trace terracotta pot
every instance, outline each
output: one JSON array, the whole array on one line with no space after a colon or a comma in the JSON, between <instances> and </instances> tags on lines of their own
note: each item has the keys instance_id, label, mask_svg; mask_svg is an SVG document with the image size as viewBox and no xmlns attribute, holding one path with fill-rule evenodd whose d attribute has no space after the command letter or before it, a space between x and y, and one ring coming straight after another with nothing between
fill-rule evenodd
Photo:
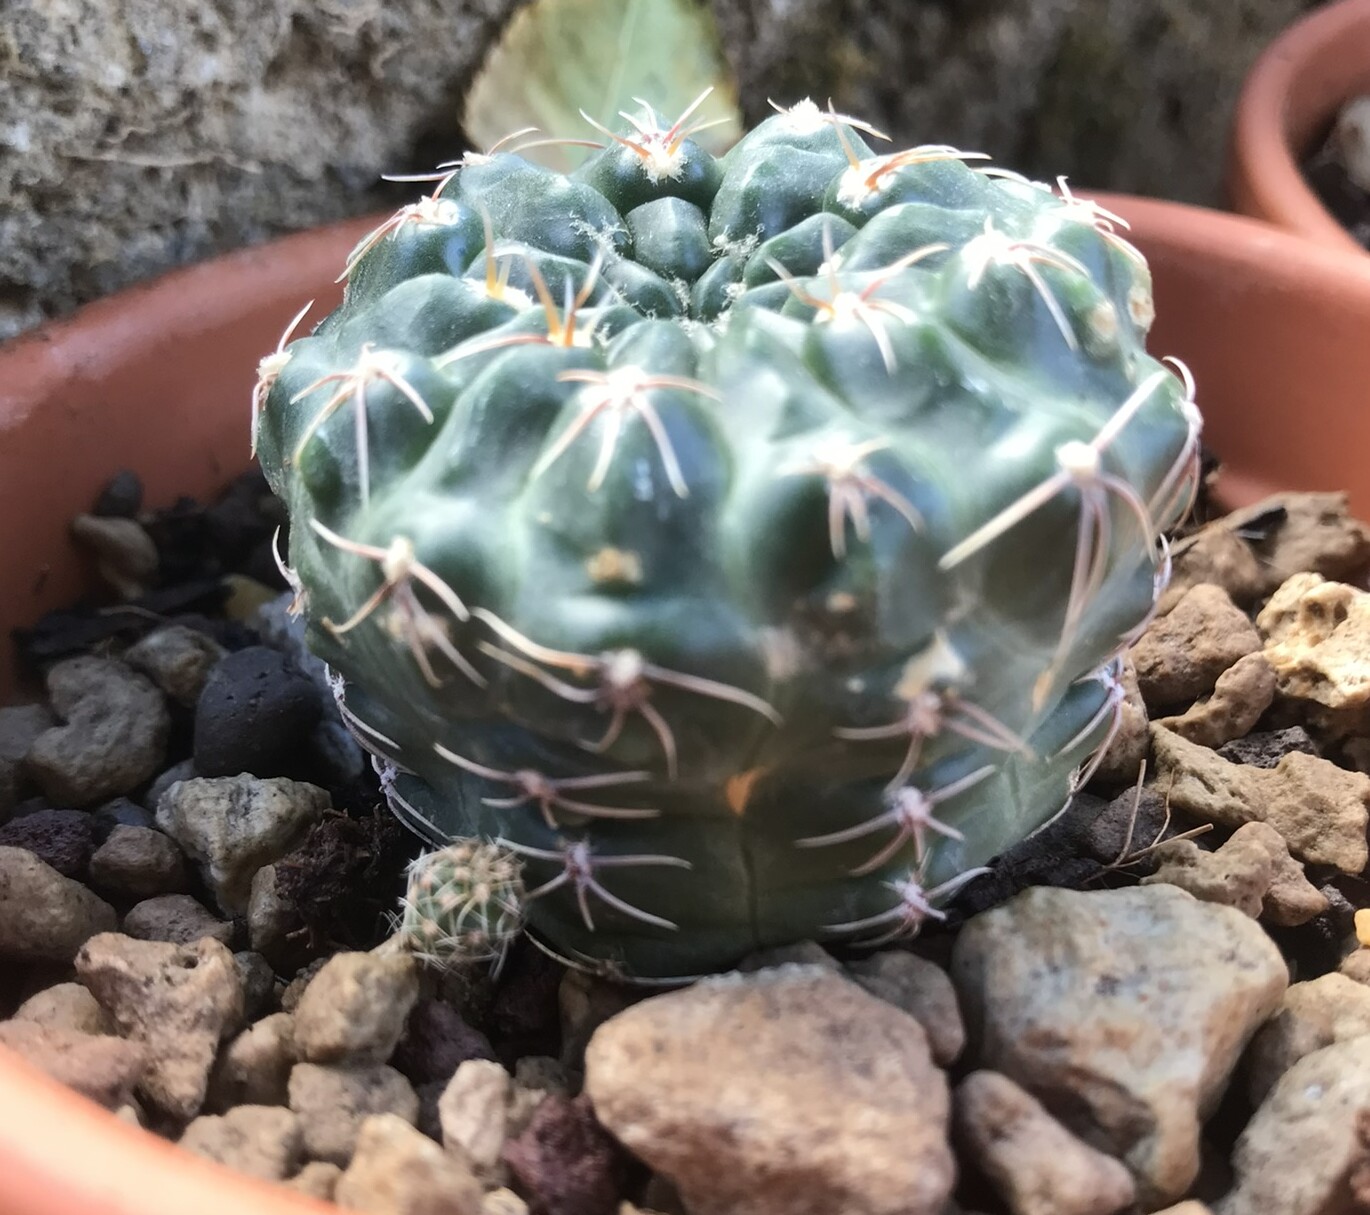
<instances>
[{"instance_id":1,"label":"terracotta pot","mask_svg":"<svg viewBox=\"0 0 1370 1215\"><path fill-rule=\"evenodd\" d=\"M143 477L148 506L168 506L179 495L203 496L219 488L248 465L250 401L257 359L275 346L280 332L306 300L318 298L312 314L318 320L341 299L341 288L332 283L348 250L375 222L373 217L315 230L172 273L146 285L91 304L72 317L0 346L0 664L0 704L13 690L15 676L10 631L72 601L86 582L87 564L68 538L67 521L90 507L99 488L116 471L128 467Z\"/></svg>"},{"instance_id":2,"label":"terracotta pot","mask_svg":"<svg viewBox=\"0 0 1370 1215\"><path fill-rule=\"evenodd\" d=\"M1364 254L1364 249L1325 208L1304 177L1299 164L1326 134L1342 105L1356 95L1370 91L1370 0L1340 0L1294 23L1264 51L1248 75L1236 107L1228 168L1228 192L1233 205L1241 213L1264 219L1330 247Z\"/></svg>"},{"instance_id":3,"label":"terracotta pot","mask_svg":"<svg viewBox=\"0 0 1370 1215\"><path fill-rule=\"evenodd\" d=\"M80 584L81 562L65 537L65 519L86 507L108 475L126 465L144 475L152 503L211 490L247 465L248 398L256 361L304 299L334 292L330 280L365 223L333 228L180 272L143 289L91 306L74 319L0 351L0 511L6 542L0 546L0 628L7 629L70 597ZM1370 513L1370 259L1347 259L1252 220L1146 199L1106 198L1101 201L1132 220L1135 240L1153 262L1158 312L1154 349L1185 358L1197 375L1209 442L1228 460L1223 492L1233 505L1281 488L1349 488L1357 511ZM256 1183L180 1153L55 1085L0 1050L0 1215L303 1215L320 1207L286 1190ZM8 667L0 678L0 700L13 688Z\"/></svg>"}]
</instances>

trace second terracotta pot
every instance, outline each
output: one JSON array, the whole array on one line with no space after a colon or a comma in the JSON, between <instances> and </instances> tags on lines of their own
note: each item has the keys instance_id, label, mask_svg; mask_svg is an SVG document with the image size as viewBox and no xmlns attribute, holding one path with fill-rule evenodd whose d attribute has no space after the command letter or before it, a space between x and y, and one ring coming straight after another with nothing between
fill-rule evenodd
<instances>
[{"instance_id":1,"label":"second terracotta pot","mask_svg":"<svg viewBox=\"0 0 1370 1215\"><path fill-rule=\"evenodd\" d=\"M1325 136L1343 105L1357 95L1370 92L1370 0L1341 0L1315 11L1287 29L1262 54L1249 72L1236 106L1228 166L1228 193L1233 206L1244 214L1266 220L1329 247L1364 255L1365 250L1324 206L1303 175L1302 163Z\"/></svg>"}]
</instances>

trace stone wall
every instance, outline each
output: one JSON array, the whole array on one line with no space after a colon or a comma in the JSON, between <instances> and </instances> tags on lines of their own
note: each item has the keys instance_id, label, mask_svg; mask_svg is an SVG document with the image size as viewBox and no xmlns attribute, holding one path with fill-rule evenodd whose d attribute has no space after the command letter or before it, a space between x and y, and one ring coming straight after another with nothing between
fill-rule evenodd
<instances>
[{"instance_id":1,"label":"stone wall","mask_svg":"<svg viewBox=\"0 0 1370 1215\"><path fill-rule=\"evenodd\" d=\"M3 0L0 14L0 338L176 264L408 196L378 182L379 173L429 166L463 147L458 118L464 85L519 0ZM1310 0L713 0L751 121L769 112L766 102L810 94L885 127L903 141L948 142L993 153L997 161L1044 178L1065 172L1080 186L1122 189L1196 201L1217 202L1230 106L1241 76L1260 47Z\"/></svg>"}]
</instances>

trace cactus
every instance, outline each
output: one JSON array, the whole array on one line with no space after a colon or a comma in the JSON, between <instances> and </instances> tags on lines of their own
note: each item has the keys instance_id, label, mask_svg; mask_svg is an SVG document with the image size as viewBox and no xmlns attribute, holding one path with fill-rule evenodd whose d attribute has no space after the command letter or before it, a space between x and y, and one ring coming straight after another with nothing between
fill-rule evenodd
<instances>
[{"instance_id":1,"label":"cactus","mask_svg":"<svg viewBox=\"0 0 1370 1215\"><path fill-rule=\"evenodd\" d=\"M1059 811L1108 737L1121 705L1116 658L1146 623L1168 572L1163 534L1185 511L1197 477L1199 419L1187 375L1150 358L1142 343L1153 312L1147 265L1108 211L939 145L876 154L873 127L804 102L769 117L717 160L692 141L688 113L671 125L644 110L568 177L528 163L513 144L465 157L352 253L342 306L263 362L256 435L265 472L290 509L290 576L308 615L310 644L346 680L346 720L387 765L393 807L429 840L495 840L523 862L528 929L559 957L645 980L704 973L761 947L807 938L866 944L916 932L964 882Z\"/></svg>"},{"instance_id":2,"label":"cactus","mask_svg":"<svg viewBox=\"0 0 1370 1215\"><path fill-rule=\"evenodd\" d=\"M505 848L475 840L460 840L417 858L409 869L406 888L393 939L420 960L439 969L486 961L500 962L521 928L522 890L519 860ZM390 770L382 768L382 785L388 785Z\"/></svg>"}]
</instances>

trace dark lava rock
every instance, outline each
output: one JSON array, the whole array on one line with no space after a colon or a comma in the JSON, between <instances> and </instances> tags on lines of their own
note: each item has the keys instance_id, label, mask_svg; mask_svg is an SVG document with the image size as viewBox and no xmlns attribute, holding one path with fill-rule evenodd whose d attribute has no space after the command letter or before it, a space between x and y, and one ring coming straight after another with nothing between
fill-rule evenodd
<instances>
[{"instance_id":1,"label":"dark lava rock","mask_svg":"<svg viewBox=\"0 0 1370 1215\"><path fill-rule=\"evenodd\" d=\"M94 827L96 842L103 843L117 826L125 826L156 829L155 816L142 806L124 797L120 797L103 804L90 814Z\"/></svg>"},{"instance_id":2,"label":"dark lava rock","mask_svg":"<svg viewBox=\"0 0 1370 1215\"><path fill-rule=\"evenodd\" d=\"M97 845L97 829L91 815L83 811L45 808L16 818L0 828L0 845L26 849L64 876L80 881L85 879L91 857Z\"/></svg>"},{"instance_id":3,"label":"dark lava rock","mask_svg":"<svg viewBox=\"0 0 1370 1215\"><path fill-rule=\"evenodd\" d=\"M1302 726L1293 726L1286 729L1253 733L1225 744L1217 750L1217 755L1231 762L1250 765L1262 768L1274 768L1286 754L1297 752L1318 756L1320 752L1312 739Z\"/></svg>"},{"instance_id":4,"label":"dark lava rock","mask_svg":"<svg viewBox=\"0 0 1370 1215\"><path fill-rule=\"evenodd\" d=\"M248 772L260 777L297 777L313 730L323 713L323 701L313 681L287 662L283 654L264 646L253 646L228 655L211 672L197 706L194 736L195 771L205 777L232 776Z\"/></svg>"},{"instance_id":5,"label":"dark lava rock","mask_svg":"<svg viewBox=\"0 0 1370 1215\"><path fill-rule=\"evenodd\" d=\"M227 569L241 571L243 566L262 545L269 544L276 527L285 521L285 512L270 490L262 473L255 469L235 480L224 494L205 512L204 521L210 542L215 547ZM270 585L283 584L272 560Z\"/></svg>"},{"instance_id":6,"label":"dark lava rock","mask_svg":"<svg viewBox=\"0 0 1370 1215\"><path fill-rule=\"evenodd\" d=\"M131 643L160 625L163 619L191 611L212 612L221 608L228 596L228 588L218 577L171 584L151 591L129 604L109 607L92 605L54 611L46 614L31 628L15 630L14 636L21 662L31 670L40 671L55 662L71 656L103 651L108 643L115 640Z\"/></svg>"},{"instance_id":7,"label":"dark lava rock","mask_svg":"<svg viewBox=\"0 0 1370 1215\"><path fill-rule=\"evenodd\" d=\"M1292 981L1309 980L1337 969L1343 957L1343 943L1353 934L1356 906L1335 883L1320 886L1320 891L1328 900L1328 910L1301 925L1288 928L1267 924L1267 930L1292 964Z\"/></svg>"},{"instance_id":8,"label":"dark lava rock","mask_svg":"<svg viewBox=\"0 0 1370 1215\"><path fill-rule=\"evenodd\" d=\"M561 1030L558 995L566 969L525 938L510 949L495 991L481 1023L496 1051L499 1061L512 1071L517 1059L530 1055L559 1056L561 1051Z\"/></svg>"},{"instance_id":9,"label":"dark lava rock","mask_svg":"<svg viewBox=\"0 0 1370 1215\"><path fill-rule=\"evenodd\" d=\"M122 470L114 475L101 491L95 502L91 514L103 517L135 517L141 508L143 497L143 485L137 474L129 470Z\"/></svg>"},{"instance_id":10,"label":"dark lava rock","mask_svg":"<svg viewBox=\"0 0 1370 1215\"><path fill-rule=\"evenodd\" d=\"M524 1131L504 1146L504 1158L512 1173L515 1190L529 1203L530 1215L615 1215L627 1172L627 1158L610 1134L599 1124L586 1097L572 1099L551 1094L540 1103Z\"/></svg>"},{"instance_id":11,"label":"dark lava rock","mask_svg":"<svg viewBox=\"0 0 1370 1215\"><path fill-rule=\"evenodd\" d=\"M1164 788L1148 784L1142 788L1139 798L1136 789L1127 790L1116 797L1086 824L1079 838L1081 850L1102 864L1109 865L1122 862L1157 843L1175 836L1194 824L1193 820L1168 813ZM1133 870L1139 874L1147 872L1155 866L1153 861ZM1199 846L1204 847L1207 841L1200 837Z\"/></svg>"},{"instance_id":12,"label":"dark lava rock","mask_svg":"<svg viewBox=\"0 0 1370 1215\"><path fill-rule=\"evenodd\" d=\"M1081 855L1084 838L1097 818L1108 811L1109 802L1088 793L1079 793L1061 814L1034 834L1023 840L992 861L990 873L969 883L950 904L951 924L994 907L1027 887L1046 884L1078 889L1102 874L1101 863Z\"/></svg>"},{"instance_id":13,"label":"dark lava rock","mask_svg":"<svg viewBox=\"0 0 1370 1215\"><path fill-rule=\"evenodd\" d=\"M405 1032L390 1063L417 1086L450 1080L460 1064L470 1059L495 1060L495 1053L487 1037L467 1023L450 1003L425 995L416 1004L409 1016Z\"/></svg>"}]
</instances>

